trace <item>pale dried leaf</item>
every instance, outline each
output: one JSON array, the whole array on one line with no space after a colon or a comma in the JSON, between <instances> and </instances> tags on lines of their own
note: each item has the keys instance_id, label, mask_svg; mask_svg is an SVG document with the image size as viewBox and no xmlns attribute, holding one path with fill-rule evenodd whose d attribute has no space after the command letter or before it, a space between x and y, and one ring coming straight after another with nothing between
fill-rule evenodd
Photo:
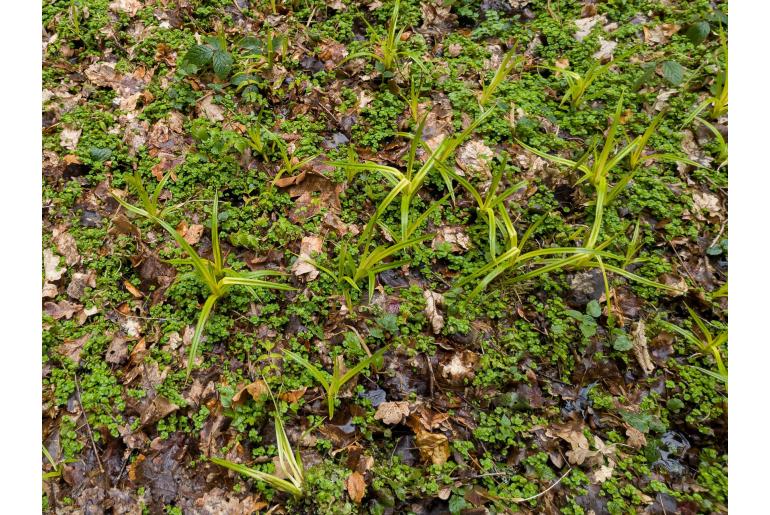
<instances>
[{"instance_id":1,"label":"pale dried leaf","mask_svg":"<svg viewBox=\"0 0 770 515\"><path fill-rule=\"evenodd\" d=\"M443 328L445 323L444 318L440 312L438 307L442 307L445 303L443 295L439 293L426 290L422 292L426 302L426 306L424 311L431 324L434 334L439 334Z\"/></svg>"},{"instance_id":2,"label":"pale dried leaf","mask_svg":"<svg viewBox=\"0 0 770 515\"><path fill-rule=\"evenodd\" d=\"M44 249L43 254L44 268L45 280L49 282L55 282L59 280L66 271L66 267L59 268L60 261L60 257L51 250L49 249Z\"/></svg>"},{"instance_id":3,"label":"pale dried leaf","mask_svg":"<svg viewBox=\"0 0 770 515\"><path fill-rule=\"evenodd\" d=\"M600 22L604 25L607 21L606 15L596 15L575 20L574 22L577 27L577 31L575 32L574 37L577 41L581 41L588 36L595 25Z\"/></svg>"},{"instance_id":4,"label":"pale dried leaf","mask_svg":"<svg viewBox=\"0 0 770 515\"><path fill-rule=\"evenodd\" d=\"M362 475L362 474L357 471L353 471L348 477L346 481L346 486L348 494L353 501L357 504L360 504L366 491L366 484Z\"/></svg>"},{"instance_id":5,"label":"pale dried leaf","mask_svg":"<svg viewBox=\"0 0 770 515\"><path fill-rule=\"evenodd\" d=\"M82 129L77 129L73 127L69 126L64 126L60 135L60 145L64 148L71 150L76 150L80 137L82 133Z\"/></svg>"},{"instance_id":6,"label":"pale dried leaf","mask_svg":"<svg viewBox=\"0 0 770 515\"><path fill-rule=\"evenodd\" d=\"M311 281L318 277L319 271L312 262L313 256L321 253L323 239L319 236L304 236L301 241L299 257L292 266L291 271L297 276L306 276L306 280Z\"/></svg>"},{"instance_id":7,"label":"pale dried leaf","mask_svg":"<svg viewBox=\"0 0 770 515\"><path fill-rule=\"evenodd\" d=\"M635 327L632 334L632 341L634 354L640 366L646 375L649 375L655 368L650 356L647 344L647 340L645 332L645 324L643 320L640 320Z\"/></svg>"},{"instance_id":8,"label":"pale dried leaf","mask_svg":"<svg viewBox=\"0 0 770 515\"><path fill-rule=\"evenodd\" d=\"M393 402L384 402L379 405L375 414L375 420L380 420L386 424L391 425L400 423L404 417L408 416L410 412L409 402L405 401L397 401Z\"/></svg>"},{"instance_id":9,"label":"pale dried leaf","mask_svg":"<svg viewBox=\"0 0 770 515\"><path fill-rule=\"evenodd\" d=\"M436 465L443 465L448 459L450 454L448 438L444 434L438 433L431 433L423 430L416 435L415 442L420 452L421 457L425 461L429 461Z\"/></svg>"}]
</instances>

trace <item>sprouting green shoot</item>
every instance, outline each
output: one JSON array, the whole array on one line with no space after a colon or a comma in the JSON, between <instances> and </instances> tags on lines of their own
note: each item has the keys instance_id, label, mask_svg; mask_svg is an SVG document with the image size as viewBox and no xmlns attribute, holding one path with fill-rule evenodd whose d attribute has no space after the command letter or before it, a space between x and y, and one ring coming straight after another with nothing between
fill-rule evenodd
<instances>
[{"instance_id":1,"label":"sprouting green shoot","mask_svg":"<svg viewBox=\"0 0 770 515\"><path fill-rule=\"evenodd\" d=\"M344 359L342 355L337 356L334 362L333 372L330 378L328 373L317 367L311 363L305 358L293 352L286 350L285 354L290 358L302 366L316 379L326 392L329 420L333 420L336 399L339 392L344 385L366 368L375 360L379 360L387 348L383 348L360 362L357 365L343 373L344 368Z\"/></svg>"},{"instance_id":2,"label":"sprouting green shoot","mask_svg":"<svg viewBox=\"0 0 770 515\"><path fill-rule=\"evenodd\" d=\"M709 324L696 314L690 307L686 305L690 317L698 329L699 334L667 321L660 320L659 322L663 327L680 335L702 353L706 355L711 355L715 363L717 372L700 369L723 382L727 385L728 374L726 366L722 357L721 348L727 341L728 337L728 333L727 329L722 330L717 334L713 333L709 327Z\"/></svg>"},{"instance_id":3,"label":"sprouting green shoot","mask_svg":"<svg viewBox=\"0 0 770 515\"><path fill-rule=\"evenodd\" d=\"M262 270L251 272L244 272L225 267L219 238L218 223L218 198L214 198L211 226L211 234L213 261L201 257L197 252L171 224L141 208L115 196L116 200L128 211L147 218L159 225L169 233L187 255L187 258L168 260L174 266L189 266L193 268L192 273L181 274L177 280L187 276L195 277L206 285L209 294L201 310L190 346L187 370L187 377L189 378L197 355L204 327L217 301L226 294L232 286L238 285L248 287L253 293L255 288L263 288L290 291L296 289L288 285L270 281L265 278L286 275L281 272L268 270Z\"/></svg>"},{"instance_id":4,"label":"sprouting green shoot","mask_svg":"<svg viewBox=\"0 0 770 515\"><path fill-rule=\"evenodd\" d=\"M502 83L510 74L519 63L520 61L515 58L515 48L511 48L504 56L494 75L488 84L482 84L482 90L479 96L479 104L483 109L493 97L496 91Z\"/></svg>"},{"instance_id":5,"label":"sprouting green shoot","mask_svg":"<svg viewBox=\"0 0 770 515\"><path fill-rule=\"evenodd\" d=\"M602 65L598 62L593 62L583 75L573 71L554 67L543 67L564 76L567 82L567 89L561 101L561 106L568 101L573 109L577 108L582 102L588 89L597 78L607 71L609 64Z\"/></svg>"},{"instance_id":6,"label":"sprouting green shoot","mask_svg":"<svg viewBox=\"0 0 770 515\"><path fill-rule=\"evenodd\" d=\"M141 203L142 208L151 217L162 219L177 207L171 206L161 209L159 202L159 198L171 175L171 169L161 179L150 194L146 189L138 172L123 175L124 181L133 188Z\"/></svg>"},{"instance_id":7,"label":"sprouting green shoot","mask_svg":"<svg viewBox=\"0 0 770 515\"><path fill-rule=\"evenodd\" d=\"M266 482L275 489L289 494L297 498L301 498L305 492L304 468L299 451L293 451L277 408L274 413L275 431L279 464L288 479L283 479L273 474L266 473L225 459L214 457L209 458L212 462L251 478Z\"/></svg>"}]
</instances>

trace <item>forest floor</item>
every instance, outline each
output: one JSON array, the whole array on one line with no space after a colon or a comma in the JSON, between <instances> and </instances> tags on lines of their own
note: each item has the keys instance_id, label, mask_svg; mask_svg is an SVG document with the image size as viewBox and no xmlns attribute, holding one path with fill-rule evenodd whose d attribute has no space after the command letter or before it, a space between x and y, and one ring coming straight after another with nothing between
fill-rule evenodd
<instances>
[{"instance_id":1,"label":"forest floor","mask_svg":"<svg viewBox=\"0 0 770 515\"><path fill-rule=\"evenodd\" d=\"M484 513L649 514L727 513L727 4L705 0L546 1L508 0L307 0L277 3L237 0L45 0L43 8L43 262L42 327L43 511L49 513L480 514ZM218 458L291 480L288 487L247 477L212 461ZM301 474L285 464L287 441L305 468Z\"/></svg>"}]
</instances>

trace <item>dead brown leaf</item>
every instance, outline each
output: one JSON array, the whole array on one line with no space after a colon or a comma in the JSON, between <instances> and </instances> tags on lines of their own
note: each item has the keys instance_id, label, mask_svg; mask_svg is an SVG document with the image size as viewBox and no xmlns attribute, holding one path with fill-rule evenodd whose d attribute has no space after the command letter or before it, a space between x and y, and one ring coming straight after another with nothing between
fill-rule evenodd
<instances>
[{"instance_id":1,"label":"dead brown leaf","mask_svg":"<svg viewBox=\"0 0 770 515\"><path fill-rule=\"evenodd\" d=\"M481 139L475 139L465 143L457 150L456 161L458 165L466 174L473 175L480 175L486 178L491 177L490 168L490 164L494 156L494 152Z\"/></svg>"},{"instance_id":2,"label":"dead brown leaf","mask_svg":"<svg viewBox=\"0 0 770 515\"><path fill-rule=\"evenodd\" d=\"M438 433L431 433L423 430L416 435L415 442L420 452L421 457L425 461L429 461L436 465L443 465L448 459L450 454L448 438L444 434Z\"/></svg>"},{"instance_id":3,"label":"dead brown leaf","mask_svg":"<svg viewBox=\"0 0 770 515\"><path fill-rule=\"evenodd\" d=\"M666 44L669 40L671 36L679 31L681 27L675 24L666 24L664 23L651 28L643 27L644 40L646 43L659 44Z\"/></svg>"},{"instance_id":4,"label":"dead brown leaf","mask_svg":"<svg viewBox=\"0 0 770 515\"><path fill-rule=\"evenodd\" d=\"M479 360L478 354L469 350L462 350L464 351L454 353L450 361L440 366L441 376L451 384L457 386L463 385L465 381L473 378L475 374L475 369Z\"/></svg>"},{"instance_id":5,"label":"dead brown leaf","mask_svg":"<svg viewBox=\"0 0 770 515\"><path fill-rule=\"evenodd\" d=\"M86 287L96 288L96 273L92 270L87 273L81 273L77 272L73 274L70 283L67 288L67 294L72 298L79 301L84 294Z\"/></svg>"},{"instance_id":6,"label":"dead brown leaf","mask_svg":"<svg viewBox=\"0 0 770 515\"><path fill-rule=\"evenodd\" d=\"M82 310L83 306L79 304L75 304L65 300L56 303L52 302L46 302L43 307L44 313L50 316L56 320L58 320L62 318L69 319L76 313L81 310Z\"/></svg>"},{"instance_id":7,"label":"dead brown leaf","mask_svg":"<svg viewBox=\"0 0 770 515\"><path fill-rule=\"evenodd\" d=\"M66 341L59 345L58 352L62 355L72 360L75 364L79 364L80 360L80 355L84 346L90 338L89 333L77 339Z\"/></svg>"},{"instance_id":8,"label":"dead brown leaf","mask_svg":"<svg viewBox=\"0 0 770 515\"><path fill-rule=\"evenodd\" d=\"M360 504L365 494L367 486L361 473L357 471L353 471L348 477L346 481L347 492L350 497L356 504Z\"/></svg>"},{"instance_id":9,"label":"dead brown leaf","mask_svg":"<svg viewBox=\"0 0 770 515\"><path fill-rule=\"evenodd\" d=\"M213 95L207 95L197 104L199 114L211 121L220 121L224 120L224 109L222 106L218 105L213 102Z\"/></svg>"},{"instance_id":10,"label":"dead brown leaf","mask_svg":"<svg viewBox=\"0 0 770 515\"><path fill-rule=\"evenodd\" d=\"M451 247L452 252L458 252L470 250L471 242L469 237L464 231L463 226L442 226L436 231L436 235L431 244L431 248L435 250L443 243L449 243Z\"/></svg>"},{"instance_id":11,"label":"dead brown leaf","mask_svg":"<svg viewBox=\"0 0 770 515\"><path fill-rule=\"evenodd\" d=\"M82 133L82 129L77 129L71 126L64 125L60 137L60 145L64 148L71 150L76 150L80 137Z\"/></svg>"},{"instance_id":12,"label":"dead brown leaf","mask_svg":"<svg viewBox=\"0 0 770 515\"><path fill-rule=\"evenodd\" d=\"M44 272L46 281L51 282L57 282L67 270L63 267L59 268L60 260L59 256L49 249L43 249Z\"/></svg>"},{"instance_id":13,"label":"dead brown leaf","mask_svg":"<svg viewBox=\"0 0 770 515\"><path fill-rule=\"evenodd\" d=\"M255 400L258 400L262 397L268 395L269 389L266 383L260 379L243 387L233 396L232 401L234 403L238 403L242 401L242 396L245 391Z\"/></svg>"},{"instance_id":14,"label":"dead brown leaf","mask_svg":"<svg viewBox=\"0 0 770 515\"><path fill-rule=\"evenodd\" d=\"M74 237L63 229L54 229L53 233L53 240L59 252L64 256L66 264L71 267L80 261L80 256L77 249L77 244Z\"/></svg>"}]
</instances>

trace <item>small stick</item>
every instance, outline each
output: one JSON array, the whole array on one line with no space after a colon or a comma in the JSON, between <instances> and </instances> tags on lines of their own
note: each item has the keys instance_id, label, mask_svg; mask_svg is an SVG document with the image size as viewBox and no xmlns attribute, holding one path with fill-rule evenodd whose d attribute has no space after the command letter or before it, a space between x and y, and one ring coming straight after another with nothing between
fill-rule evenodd
<instances>
[{"instance_id":1,"label":"small stick","mask_svg":"<svg viewBox=\"0 0 770 515\"><path fill-rule=\"evenodd\" d=\"M78 403L83 413L91 444L98 464L101 471L104 475L105 471L100 458L99 453L94 441L92 430L89 423L87 419L87 414L83 406L81 398L81 391L80 384L76 373L74 376L78 399Z\"/></svg>"}]
</instances>

